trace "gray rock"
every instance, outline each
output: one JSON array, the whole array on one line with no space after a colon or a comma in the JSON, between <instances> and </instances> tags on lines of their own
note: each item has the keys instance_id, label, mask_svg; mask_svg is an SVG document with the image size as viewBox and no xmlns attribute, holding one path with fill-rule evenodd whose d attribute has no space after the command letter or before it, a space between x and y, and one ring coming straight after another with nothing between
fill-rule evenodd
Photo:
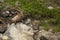
<instances>
[{"instance_id":1,"label":"gray rock","mask_svg":"<svg viewBox=\"0 0 60 40\"><path fill-rule=\"evenodd\" d=\"M59 40L60 40L60 32L58 32L54 35L56 35Z\"/></svg>"},{"instance_id":2,"label":"gray rock","mask_svg":"<svg viewBox=\"0 0 60 40\"><path fill-rule=\"evenodd\" d=\"M13 24L7 26L9 27L5 34L5 35L9 36L13 39L10 40L33 40L33 29L29 26L26 25L22 23L17 23L16 26L13 22ZM7 35L7 34L8 34L9 35Z\"/></svg>"},{"instance_id":3,"label":"gray rock","mask_svg":"<svg viewBox=\"0 0 60 40\"><path fill-rule=\"evenodd\" d=\"M31 19L29 18L28 18L25 23L26 24L30 24L31 23Z\"/></svg>"},{"instance_id":4,"label":"gray rock","mask_svg":"<svg viewBox=\"0 0 60 40\"><path fill-rule=\"evenodd\" d=\"M51 35L53 36L50 36L49 40L59 40L57 36L55 35Z\"/></svg>"},{"instance_id":5,"label":"gray rock","mask_svg":"<svg viewBox=\"0 0 60 40\"><path fill-rule=\"evenodd\" d=\"M7 17L10 13L9 11L3 11L2 14L3 17Z\"/></svg>"},{"instance_id":6,"label":"gray rock","mask_svg":"<svg viewBox=\"0 0 60 40\"><path fill-rule=\"evenodd\" d=\"M59 40L59 39L56 35L49 31L41 30L40 29L38 36L37 35L37 40Z\"/></svg>"}]
</instances>

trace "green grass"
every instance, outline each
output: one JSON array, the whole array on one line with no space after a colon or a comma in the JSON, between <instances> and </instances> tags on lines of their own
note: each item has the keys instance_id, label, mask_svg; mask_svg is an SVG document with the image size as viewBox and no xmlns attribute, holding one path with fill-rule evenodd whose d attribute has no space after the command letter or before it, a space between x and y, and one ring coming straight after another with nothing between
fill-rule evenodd
<instances>
[{"instance_id":1,"label":"green grass","mask_svg":"<svg viewBox=\"0 0 60 40\"><path fill-rule=\"evenodd\" d=\"M50 4L47 5L45 1L45 0L40 1L42 0L17 0L19 2L19 6L18 7L20 8L25 12L30 14L34 16L37 14L43 16L40 18L46 19L53 18L51 19L55 19L55 21L49 21L55 23L52 25L57 25L58 26L59 23L60 25L60 9L59 9L53 5L53 9L49 10L51 9L48 9L48 5ZM3 4L0 3L1 6L0 7L1 10L4 6L2 5L6 3L12 6L13 7L15 7L16 0L6 0ZM43 27L44 25L44 27L46 30L50 28L48 26L44 21L40 23ZM58 30L56 31L60 31L58 27L56 29L56 27L52 29L54 29L54 31ZM57 2L58 5L60 2L60 0L55 1ZM50 5L52 5L51 3ZM43 18L43 17L44 17L45 18Z\"/></svg>"},{"instance_id":2,"label":"green grass","mask_svg":"<svg viewBox=\"0 0 60 40\"><path fill-rule=\"evenodd\" d=\"M54 33L56 32L60 32L60 27L59 26L55 26L52 28Z\"/></svg>"}]
</instances>

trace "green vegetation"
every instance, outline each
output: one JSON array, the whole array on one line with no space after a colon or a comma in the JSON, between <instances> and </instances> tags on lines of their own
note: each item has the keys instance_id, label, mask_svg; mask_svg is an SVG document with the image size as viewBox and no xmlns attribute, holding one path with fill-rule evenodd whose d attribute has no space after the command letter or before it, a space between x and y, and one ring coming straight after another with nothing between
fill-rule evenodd
<instances>
[{"instance_id":1,"label":"green vegetation","mask_svg":"<svg viewBox=\"0 0 60 40\"><path fill-rule=\"evenodd\" d=\"M60 9L59 9L53 5L52 7L54 8L52 9L48 9L48 6L50 5L51 7L52 4L47 4L45 1L46 0L18 0L19 4L19 6L18 7L22 9L24 12L29 13L34 16L37 14L42 16L40 17L45 19L46 17L47 19L51 18L56 20L52 21L54 20L50 20L50 23L54 24L52 25L57 25L57 27L59 26L60 26L59 23L60 25ZM16 0L7 0L6 3L8 3L13 7L15 7ZM42 25L47 29L48 29L48 25L47 27L46 23L42 22L40 22L40 25ZM59 31L60 29L60 28L57 28L55 27L54 29L53 27L54 31ZM59 4L60 4L60 0L57 0L56 3ZM2 8L0 5L0 10Z\"/></svg>"},{"instance_id":2,"label":"green vegetation","mask_svg":"<svg viewBox=\"0 0 60 40\"><path fill-rule=\"evenodd\" d=\"M59 26L55 26L51 29L53 29L53 32L60 32L60 27Z\"/></svg>"}]
</instances>

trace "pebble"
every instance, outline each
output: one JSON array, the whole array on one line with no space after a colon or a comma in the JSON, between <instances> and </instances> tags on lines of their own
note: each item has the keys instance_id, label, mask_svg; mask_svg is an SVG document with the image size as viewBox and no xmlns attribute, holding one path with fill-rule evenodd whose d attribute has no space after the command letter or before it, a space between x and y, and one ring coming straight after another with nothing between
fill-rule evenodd
<instances>
[{"instance_id":1,"label":"pebble","mask_svg":"<svg viewBox=\"0 0 60 40\"><path fill-rule=\"evenodd\" d=\"M8 40L8 36L5 35L1 38L4 40Z\"/></svg>"}]
</instances>

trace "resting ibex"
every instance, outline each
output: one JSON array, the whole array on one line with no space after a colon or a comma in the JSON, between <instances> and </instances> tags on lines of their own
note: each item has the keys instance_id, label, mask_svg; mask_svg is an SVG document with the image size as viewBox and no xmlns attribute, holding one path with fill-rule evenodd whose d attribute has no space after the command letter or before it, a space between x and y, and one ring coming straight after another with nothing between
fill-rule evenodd
<instances>
[{"instance_id":1,"label":"resting ibex","mask_svg":"<svg viewBox=\"0 0 60 40\"><path fill-rule=\"evenodd\" d=\"M23 15L23 12L21 11L19 12L18 12L16 16L14 16L11 20L12 22L16 22L22 19Z\"/></svg>"}]
</instances>

